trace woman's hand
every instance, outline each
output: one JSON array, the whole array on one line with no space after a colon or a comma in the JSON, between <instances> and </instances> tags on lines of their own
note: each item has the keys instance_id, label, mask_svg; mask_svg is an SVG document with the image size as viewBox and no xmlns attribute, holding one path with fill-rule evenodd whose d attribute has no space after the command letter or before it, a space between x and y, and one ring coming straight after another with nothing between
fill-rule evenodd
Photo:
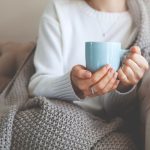
<instances>
[{"instance_id":1,"label":"woman's hand","mask_svg":"<svg viewBox=\"0 0 150 150\"><path fill-rule=\"evenodd\" d=\"M74 90L76 93L80 98L84 98L88 96L92 97L95 96L102 95L116 89L119 83L119 82L117 79L117 77L118 73L113 70L109 65L107 65L103 67L96 72L92 74L92 73L87 70L86 69L86 68L80 65L76 65L72 70L71 73L71 77L72 83Z\"/></svg>"},{"instance_id":2,"label":"woman's hand","mask_svg":"<svg viewBox=\"0 0 150 150\"><path fill-rule=\"evenodd\" d=\"M85 97L90 95L89 92L90 94L89 88L91 85L92 84L90 78L91 80L92 73L90 71L86 70L86 68L85 67L80 65L77 65L73 67L71 71L71 79L73 88L75 92L78 96L78 97L82 98L86 98Z\"/></svg>"},{"instance_id":3,"label":"woman's hand","mask_svg":"<svg viewBox=\"0 0 150 150\"><path fill-rule=\"evenodd\" d=\"M118 80L117 79L118 73L113 70L115 69L111 68L108 64L109 68L105 74L100 73L103 71L101 69L94 73L92 77L92 82L93 80L94 85L91 86L92 94L92 96L98 96L103 95L110 92L115 90L118 86L120 81Z\"/></svg>"},{"instance_id":4,"label":"woman's hand","mask_svg":"<svg viewBox=\"0 0 150 150\"><path fill-rule=\"evenodd\" d=\"M135 46L133 47L132 47L130 51L131 51L124 61L122 66L121 67L118 71L118 77L121 82L120 83L122 87L127 88L132 87L132 86L137 84L142 78L144 74L148 69L149 67L148 63L145 58L141 55L141 51L139 47Z\"/></svg>"}]
</instances>

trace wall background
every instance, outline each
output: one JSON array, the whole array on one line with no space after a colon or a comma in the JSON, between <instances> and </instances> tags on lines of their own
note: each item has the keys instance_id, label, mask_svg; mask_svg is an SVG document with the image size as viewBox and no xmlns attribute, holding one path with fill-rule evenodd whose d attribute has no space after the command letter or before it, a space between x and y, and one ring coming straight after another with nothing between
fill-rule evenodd
<instances>
[{"instance_id":1,"label":"wall background","mask_svg":"<svg viewBox=\"0 0 150 150\"><path fill-rule=\"evenodd\" d=\"M25 42L32 41L36 40L36 38L38 34L39 21L43 11L45 9L46 5L48 2L48 0L0 0L0 41L12 41Z\"/></svg>"}]
</instances>

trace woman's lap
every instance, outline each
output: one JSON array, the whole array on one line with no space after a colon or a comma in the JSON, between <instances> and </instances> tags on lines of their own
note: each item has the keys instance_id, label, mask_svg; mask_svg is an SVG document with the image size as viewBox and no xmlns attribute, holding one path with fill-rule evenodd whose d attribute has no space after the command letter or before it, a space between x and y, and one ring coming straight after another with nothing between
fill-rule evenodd
<instances>
[{"instance_id":1,"label":"woman's lap","mask_svg":"<svg viewBox=\"0 0 150 150\"><path fill-rule=\"evenodd\" d=\"M113 121L109 123L103 122L103 120L98 118L90 117L90 115L79 108L74 106L70 104L58 102L58 104L50 105L47 102L43 104L39 102L40 107L33 108L19 112L16 116L14 121L12 143L12 150L32 150L49 149L66 150L70 149L81 150L85 150L89 149L93 147L93 150L122 150L134 150L134 144L131 138L128 134L119 131L123 128L122 121Z\"/></svg>"}]
</instances>

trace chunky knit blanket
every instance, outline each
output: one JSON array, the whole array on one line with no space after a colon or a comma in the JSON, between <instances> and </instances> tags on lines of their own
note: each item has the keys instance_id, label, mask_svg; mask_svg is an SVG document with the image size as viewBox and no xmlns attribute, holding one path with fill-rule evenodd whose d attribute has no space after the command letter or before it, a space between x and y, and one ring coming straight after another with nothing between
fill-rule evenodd
<instances>
[{"instance_id":1,"label":"chunky knit blanket","mask_svg":"<svg viewBox=\"0 0 150 150\"><path fill-rule=\"evenodd\" d=\"M48 150L94 150L132 150L136 149L134 144L131 139L131 136L124 129L124 123L122 119L118 118L112 120L106 121L98 117L94 116L74 105L68 102L51 99L47 99L46 97L38 97L30 98L28 95L27 86L30 78L34 71L33 62L33 50L26 59L16 74L7 87L0 96L0 150ZM138 2L140 10L133 8L133 13L135 17L135 21L138 20L137 23L139 26L139 32L135 44L140 46L142 50L143 54L147 59L150 63L150 21L149 4L149 0L132 0L128 2L134 3ZM140 20L136 18L141 17Z\"/></svg>"},{"instance_id":2,"label":"chunky knit blanket","mask_svg":"<svg viewBox=\"0 0 150 150\"><path fill-rule=\"evenodd\" d=\"M130 150L135 149L134 143L132 141L130 135L125 132L124 127L124 121L118 118L110 121L105 121L89 113L70 103L65 102L57 100L49 99L45 97L39 97L29 98L27 88L30 76L32 75L34 70L32 60L33 54L33 50L25 60L21 67L18 71L16 75L3 92L0 96L0 149L3 150L47 150L70 150L68 149L77 150L89 150L87 149L100 150L108 149L111 150L123 150L128 149Z\"/></svg>"}]
</instances>

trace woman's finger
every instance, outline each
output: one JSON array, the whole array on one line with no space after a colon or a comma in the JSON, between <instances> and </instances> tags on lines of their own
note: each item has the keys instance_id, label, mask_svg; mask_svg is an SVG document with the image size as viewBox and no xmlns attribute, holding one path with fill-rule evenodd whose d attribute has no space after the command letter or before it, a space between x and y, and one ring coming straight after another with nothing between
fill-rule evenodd
<instances>
[{"instance_id":1,"label":"woman's finger","mask_svg":"<svg viewBox=\"0 0 150 150\"><path fill-rule=\"evenodd\" d=\"M116 71L111 79L104 88L103 91L103 93L106 93L112 91L116 83L116 81L118 74Z\"/></svg>"},{"instance_id":2,"label":"woman's finger","mask_svg":"<svg viewBox=\"0 0 150 150\"><path fill-rule=\"evenodd\" d=\"M99 95L99 94L103 94L103 90L105 87L110 81L113 77L114 73L114 70L112 69L110 69L106 75L96 84L93 86L95 93Z\"/></svg>"},{"instance_id":3,"label":"woman's finger","mask_svg":"<svg viewBox=\"0 0 150 150\"><path fill-rule=\"evenodd\" d=\"M130 50L132 53L136 53L140 55L141 55L141 51L140 47L136 46L134 46L130 48Z\"/></svg>"},{"instance_id":4,"label":"woman's finger","mask_svg":"<svg viewBox=\"0 0 150 150\"><path fill-rule=\"evenodd\" d=\"M120 80L116 80L116 81L113 86L112 89L112 91L116 90L120 82Z\"/></svg>"},{"instance_id":5,"label":"woman's finger","mask_svg":"<svg viewBox=\"0 0 150 150\"><path fill-rule=\"evenodd\" d=\"M137 80L139 80L143 77L144 71L144 70L137 65L134 61L130 59L126 59L124 63L131 68L134 73L135 76Z\"/></svg>"},{"instance_id":6,"label":"woman's finger","mask_svg":"<svg viewBox=\"0 0 150 150\"><path fill-rule=\"evenodd\" d=\"M129 82L129 84L135 85L133 84L135 84L139 81L136 77L134 73L130 67L126 65L123 65L122 70L123 72L126 76Z\"/></svg>"},{"instance_id":7,"label":"woman's finger","mask_svg":"<svg viewBox=\"0 0 150 150\"><path fill-rule=\"evenodd\" d=\"M148 70L149 66L148 63L144 57L138 54L134 53L130 53L127 57L127 59L131 59L133 61L141 68L145 70Z\"/></svg>"},{"instance_id":8,"label":"woman's finger","mask_svg":"<svg viewBox=\"0 0 150 150\"><path fill-rule=\"evenodd\" d=\"M92 74L90 71L86 70L87 69L83 66L81 65L77 65L73 67L72 71L72 75L76 77L77 78L84 79L91 78Z\"/></svg>"},{"instance_id":9,"label":"woman's finger","mask_svg":"<svg viewBox=\"0 0 150 150\"><path fill-rule=\"evenodd\" d=\"M118 71L118 76L119 80L123 83L121 84L127 85L131 84L127 77L123 71L121 67Z\"/></svg>"},{"instance_id":10,"label":"woman's finger","mask_svg":"<svg viewBox=\"0 0 150 150\"><path fill-rule=\"evenodd\" d=\"M110 65L107 65L103 67L97 71L93 74L92 79L93 83L95 83L102 79L107 73L110 68Z\"/></svg>"}]
</instances>

